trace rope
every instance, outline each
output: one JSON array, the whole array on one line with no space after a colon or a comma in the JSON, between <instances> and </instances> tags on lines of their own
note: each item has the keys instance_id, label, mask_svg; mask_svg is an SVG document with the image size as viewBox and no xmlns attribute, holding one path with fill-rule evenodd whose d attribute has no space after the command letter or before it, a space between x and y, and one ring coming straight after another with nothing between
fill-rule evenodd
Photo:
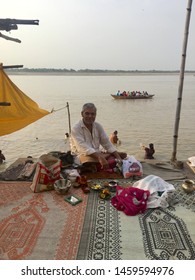
<instances>
[{"instance_id":1,"label":"rope","mask_svg":"<svg viewBox=\"0 0 195 280\"><path fill-rule=\"evenodd\" d=\"M61 108L54 110L56 109L52 108L51 113L61 110L67 108L68 113L68 117L69 129L69 136L71 131L71 125L70 116L69 105L67 101L67 105Z\"/></svg>"},{"instance_id":2,"label":"rope","mask_svg":"<svg viewBox=\"0 0 195 280\"><path fill-rule=\"evenodd\" d=\"M56 109L52 108L51 113L59 111L68 107L66 106L61 108L54 110Z\"/></svg>"}]
</instances>

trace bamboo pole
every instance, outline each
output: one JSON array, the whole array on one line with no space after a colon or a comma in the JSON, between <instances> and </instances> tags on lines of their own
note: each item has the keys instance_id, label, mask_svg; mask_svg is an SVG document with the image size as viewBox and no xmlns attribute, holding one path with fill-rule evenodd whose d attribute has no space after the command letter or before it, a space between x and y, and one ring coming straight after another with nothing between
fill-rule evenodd
<instances>
[{"instance_id":1,"label":"bamboo pole","mask_svg":"<svg viewBox=\"0 0 195 280\"><path fill-rule=\"evenodd\" d=\"M69 136L71 132L71 126L70 115L69 104L67 101L67 106L68 116L69 130Z\"/></svg>"},{"instance_id":2,"label":"bamboo pole","mask_svg":"<svg viewBox=\"0 0 195 280\"><path fill-rule=\"evenodd\" d=\"M183 87L184 79L185 68L186 56L187 45L188 39L189 29L191 12L192 2L194 0L188 0L187 9L186 19L185 24L184 37L182 53L181 65L180 72L180 80L178 90L177 106L176 111L175 124L174 128L173 143L173 149L171 161L174 162L178 161L177 160L176 156L177 152L178 132L179 131L180 115L181 110L182 98Z\"/></svg>"}]
</instances>

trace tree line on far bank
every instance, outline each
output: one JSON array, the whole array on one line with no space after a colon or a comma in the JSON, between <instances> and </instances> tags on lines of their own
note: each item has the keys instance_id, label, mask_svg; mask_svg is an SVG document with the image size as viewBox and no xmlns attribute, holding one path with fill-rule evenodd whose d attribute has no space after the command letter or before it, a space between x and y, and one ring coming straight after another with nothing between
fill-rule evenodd
<instances>
[{"instance_id":1,"label":"tree line on far bank","mask_svg":"<svg viewBox=\"0 0 195 280\"><path fill-rule=\"evenodd\" d=\"M174 70L170 71L166 70L110 70L92 69L82 69L78 70L70 69L62 68L64 69L48 68L20 68L10 69L9 68L5 70L7 71L14 72L19 72L40 73L38 72L45 73L87 73L103 73L107 74L112 73L122 73L126 74L131 73L149 73L153 74L158 73L179 73L179 70ZM195 71L186 70L185 72L188 73L195 73Z\"/></svg>"}]
</instances>

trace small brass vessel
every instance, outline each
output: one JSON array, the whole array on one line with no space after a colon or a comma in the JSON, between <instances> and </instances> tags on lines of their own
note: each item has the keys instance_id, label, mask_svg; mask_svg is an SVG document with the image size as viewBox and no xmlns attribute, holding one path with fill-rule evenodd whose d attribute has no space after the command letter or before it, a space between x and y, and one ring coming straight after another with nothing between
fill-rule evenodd
<instances>
[{"instance_id":1,"label":"small brass vessel","mask_svg":"<svg viewBox=\"0 0 195 280\"><path fill-rule=\"evenodd\" d=\"M182 185L183 190L187 193L193 193L191 192L195 191L195 182L192 180L187 179L185 180L184 181Z\"/></svg>"},{"instance_id":2,"label":"small brass vessel","mask_svg":"<svg viewBox=\"0 0 195 280\"><path fill-rule=\"evenodd\" d=\"M118 184L118 182L114 180L113 180L108 183L109 189L111 192L115 192L116 190L116 188Z\"/></svg>"}]
</instances>

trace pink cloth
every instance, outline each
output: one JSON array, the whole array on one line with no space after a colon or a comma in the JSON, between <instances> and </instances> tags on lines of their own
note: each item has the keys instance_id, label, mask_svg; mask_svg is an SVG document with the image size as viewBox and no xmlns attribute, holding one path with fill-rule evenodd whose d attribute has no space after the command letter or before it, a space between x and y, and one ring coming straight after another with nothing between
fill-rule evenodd
<instances>
[{"instance_id":1,"label":"pink cloth","mask_svg":"<svg viewBox=\"0 0 195 280\"><path fill-rule=\"evenodd\" d=\"M146 191L133 187L130 186L126 188L120 187L122 186L117 186L116 189L116 196L114 196L111 200L112 205L119 211L123 211L126 215L133 216L137 214L142 213L146 210L148 197L150 196L150 192L146 190Z\"/></svg>"}]
</instances>

